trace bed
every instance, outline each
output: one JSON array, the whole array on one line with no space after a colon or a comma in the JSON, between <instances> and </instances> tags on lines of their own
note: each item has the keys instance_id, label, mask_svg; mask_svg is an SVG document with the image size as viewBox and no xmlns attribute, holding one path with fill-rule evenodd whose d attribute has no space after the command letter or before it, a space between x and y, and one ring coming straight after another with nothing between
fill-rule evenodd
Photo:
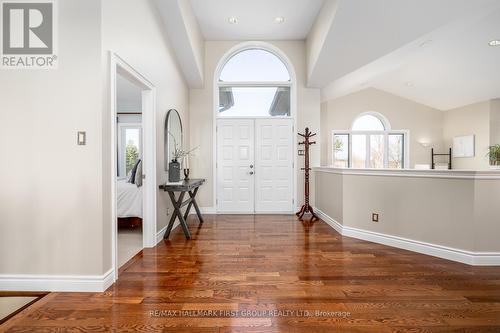
<instances>
[{"instance_id":1,"label":"bed","mask_svg":"<svg viewBox=\"0 0 500 333\"><path fill-rule=\"evenodd\" d=\"M127 179L117 179L117 214L119 225L131 225L132 227L136 226L142 222L143 213L142 190L142 185L140 188L135 184L127 182Z\"/></svg>"}]
</instances>

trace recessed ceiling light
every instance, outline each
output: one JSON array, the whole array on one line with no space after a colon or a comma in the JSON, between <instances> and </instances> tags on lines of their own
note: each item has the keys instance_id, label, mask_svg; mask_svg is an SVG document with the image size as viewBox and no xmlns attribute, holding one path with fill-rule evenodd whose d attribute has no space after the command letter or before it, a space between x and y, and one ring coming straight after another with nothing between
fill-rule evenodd
<instances>
[{"instance_id":1,"label":"recessed ceiling light","mask_svg":"<svg viewBox=\"0 0 500 333\"><path fill-rule=\"evenodd\" d=\"M285 20L285 18L281 16L279 16L275 18L275 22L279 24L283 23Z\"/></svg>"},{"instance_id":2,"label":"recessed ceiling light","mask_svg":"<svg viewBox=\"0 0 500 333\"><path fill-rule=\"evenodd\" d=\"M228 20L229 23L232 24L237 24L238 22L238 18L234 17L229 17Z\"/></svg>"},{"instance_id":3,"label":"recessed ceiling light","mask_svg":"<svg viewBox=\"0 0 500 333\"><path fill-rule=\"evenodd\" d=\"M500 40L492 40L488 42L489 46L500 46Z\"/></svg>"},{"instance_id":4,"label":"recessed ceiling light","mask_svg":"<svg viewBox=\"0 0 500 333\"><path fill-rule=\"evenodd\" d=\"M410 87L412 87L414 85L413 82L409 81L407 82L405 82L405 86Z\"/></svg>"}]
</instances>

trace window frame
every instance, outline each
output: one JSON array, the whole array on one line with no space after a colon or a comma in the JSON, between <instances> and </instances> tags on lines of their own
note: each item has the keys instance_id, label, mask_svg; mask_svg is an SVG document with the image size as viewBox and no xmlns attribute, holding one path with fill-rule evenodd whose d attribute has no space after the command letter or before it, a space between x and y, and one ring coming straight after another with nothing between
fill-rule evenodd
<instances>
[{"instance_id":1,"label":"window frame","mask_svg":"<svg viewBox=\"0 0 500 333\"><path fill-rule=\"evenodd\" d=\"M268 118L275 119L286 118L284 119L294 118L294 110L293 103L295 95L294 88L294 75L285 61L275 52L263 47L246 47L248 48L243 48L232 54L223 62L220 68L217 72L218 76L216 78L216 118L230 119L231 118ZM224 116L218 111L219 103L219 94L220 88L233 88L231 87L240 88L271 88L288 87L290 90L290 115L286 116L257 116L253 115L231 116ZM288 71L290 78L288 81L221 81L220 76L227 63L235 56L241 53L250 50L262 50L268 52L280 60Z\"/></svg>"},{"instance_id":2,"label":"window frame","mask_svg":"<svg viewBox=\"0 0 500 333\"><path fill-rule=\"evenodd\" d=\"M128 129L139 129L139 159L143 159L143 151L142 124L138 123L118 123L118 140L117 154L118 152L117 161L118 161L117 176L118 179L124 179L127 177L126 170L126 142L124 142L125 131Z\"/></svg>"},{"instance_id":3,"label":"window frame","mask_svg":"<svg viewBox=\"0 0 500 333\"><path fill-rule=\"evenodd\" d=\"M351 129L349 130L332 130L331 132L330 143L332 148L330 150L332 155L331 160L331 165L335 166L335 153L333 150L334 141L336 135L348 135L348 168L352 168L352 164L353 160L352 155L352 139L353 135L365 135L366 139L365 165L364 169L381 169L379 168L371 168L370 165L371 150L370 139L371 135L384 135L384 169L389 169L389 135L403 135L403 164L401 169L405 169L409 167L410 163L409 154L409 144L410 130L392 130L388 121L383 115L372 112L366 112L357 116L351 125ZM385 129L384 131L368 130L351 130L356 120L366 115L370 115L374 116L381 121Z\"/></svg>"}]
</instances>

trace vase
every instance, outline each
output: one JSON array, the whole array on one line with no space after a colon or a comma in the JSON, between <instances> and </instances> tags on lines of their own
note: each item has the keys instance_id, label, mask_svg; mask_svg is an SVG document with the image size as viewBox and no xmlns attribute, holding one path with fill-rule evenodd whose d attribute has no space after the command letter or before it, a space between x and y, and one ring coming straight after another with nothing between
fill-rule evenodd
<instances>
[{"instance_id":1,"label":"vase","mask_svg":"<svg viewBox=\"0 0 500 333\"><path fill-rule=\"evenodd\" d=\"M177 160L173 160L169 163L168 176L169 182L179 182L180 180L180 164Z\"/></svg>"},{"instance_id":2,"label":"vase","mask_svg":"<svg viewBox=\"0 0 500 333\"><path fill-rule=\"evenodd\" d=\"M189 180L189 176L190 170L189 168L185 168L184 170L183 168L183 171L185 178L183 179L188 180Z\"/></svg>"}]
</instances>

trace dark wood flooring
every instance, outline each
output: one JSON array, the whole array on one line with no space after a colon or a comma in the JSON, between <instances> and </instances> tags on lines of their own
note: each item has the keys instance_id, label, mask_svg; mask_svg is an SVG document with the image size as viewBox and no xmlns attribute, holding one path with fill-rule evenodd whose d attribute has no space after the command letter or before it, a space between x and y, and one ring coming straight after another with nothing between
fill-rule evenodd
<instances>
[{"instance_id":1,"label":"dark wood flooring","mask_svg":"<svg viewBox=\"0 0 500 333\"><path fill-rule=\"evenodd\" d=\"M121 274L118 282L104 293L52 293L2 326L0 330L11 332L223 332L470 332L500 332L500 267L475 267L341 236L322 221L311 224L297 221L294 216L215 216L206 216L206 222L199 228L196 219L190 217L189 223L194 239L186 241L180 227L172 232L170 241L164 241L152 249L146 249Z\"/></svg>"}]
</instances>

